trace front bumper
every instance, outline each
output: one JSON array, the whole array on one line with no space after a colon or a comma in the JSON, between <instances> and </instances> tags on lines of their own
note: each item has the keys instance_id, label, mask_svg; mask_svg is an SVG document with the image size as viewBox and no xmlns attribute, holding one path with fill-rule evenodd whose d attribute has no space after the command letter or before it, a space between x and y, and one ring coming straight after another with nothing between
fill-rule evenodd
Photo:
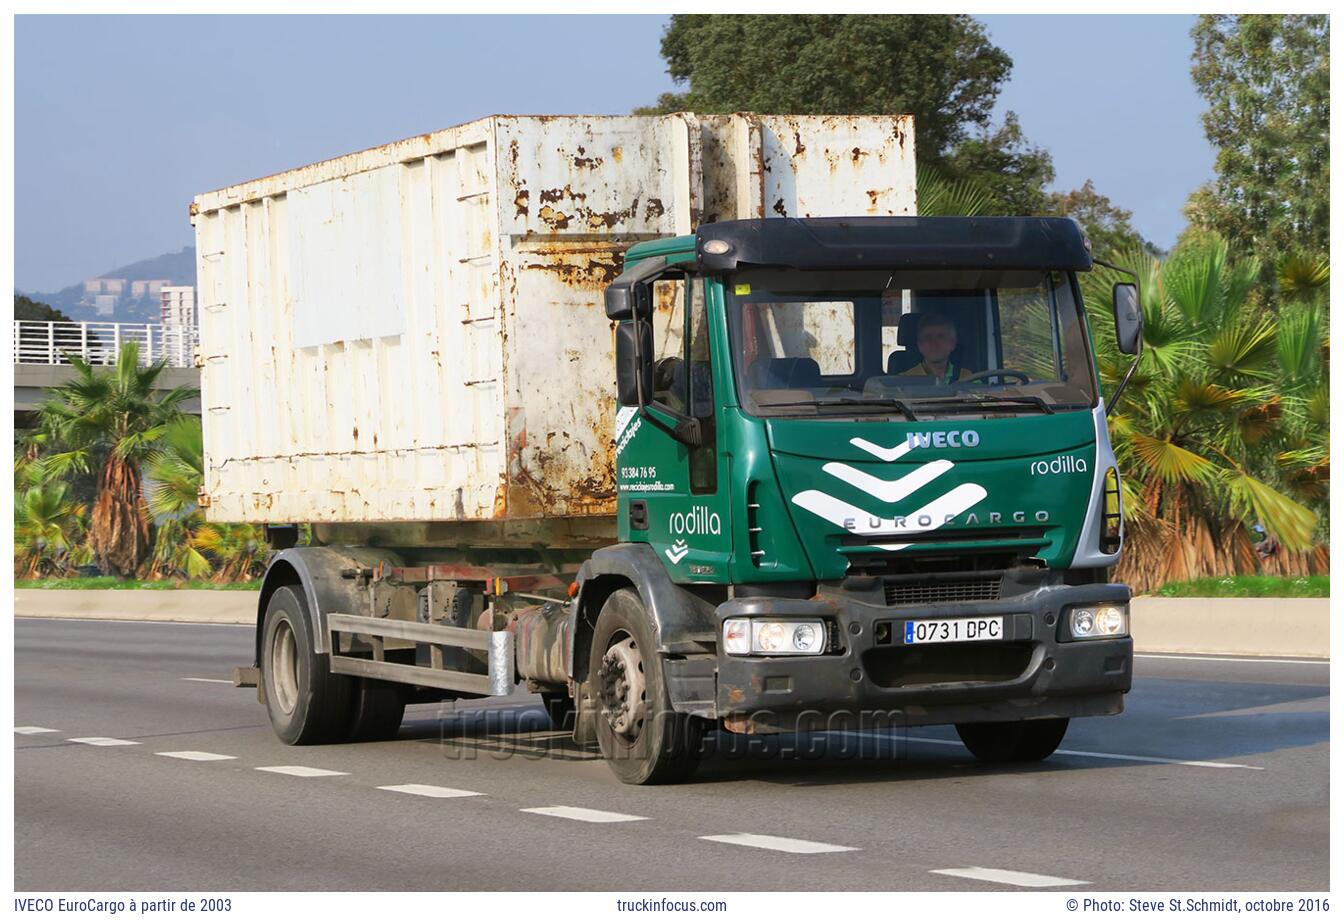
<instances>
[{"instance_id":1,"label":"front bumper","mask_svg":"<svg viewBox=\"0 0 1344 920\"><path fill-rule=\"evenodd\" d=\"M845 599L842 593L803 600L765 597L737 598L717 607L719 622L731 616L820 617L835 624L838 650L818 656L786 657L728 656L719 645L714 709L731 730L749 732L832 730L879 726L924 725L1116 714L1123 710L1123 694L1132 687L1132 638L1066 640L1064 609L1091 603L1127 603L1131 594L1125 585L1100 584L1080 586L1052 585L992 602L942 603L915 608L881 606ZM902 639L906 620L1002 615L1005 635L1000 641L904 645Z\"/></svg>"}]
</instances>

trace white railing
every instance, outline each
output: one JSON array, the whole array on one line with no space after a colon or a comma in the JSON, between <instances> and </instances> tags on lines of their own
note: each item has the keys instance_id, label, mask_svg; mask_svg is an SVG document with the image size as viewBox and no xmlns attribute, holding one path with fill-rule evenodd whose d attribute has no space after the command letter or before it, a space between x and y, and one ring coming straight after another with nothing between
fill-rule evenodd
<instances>
[{"instance_id":1,"label":"white railing","mask_svg":"<svg viewBox=\"0 0 1344 920\"><path fill-rule=\"evenodd\" d=\"M74 355L93 365L105 366L114 364L123 344L133 341L139 343L140 363L145 366L164 359L170 367L193 367L199 329L194 326L104 322L50 322L15 320L14 325L14 364L51 365L70 364L68 355Z\"/></svg>"}]
</instances>

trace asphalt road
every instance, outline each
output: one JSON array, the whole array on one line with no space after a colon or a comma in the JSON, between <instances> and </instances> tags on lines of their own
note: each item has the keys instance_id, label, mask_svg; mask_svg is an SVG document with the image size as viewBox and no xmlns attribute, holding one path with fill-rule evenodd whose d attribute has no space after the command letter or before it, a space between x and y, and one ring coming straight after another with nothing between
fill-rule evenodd
<instances>
[{"instance_id":1,"label":"asphalt road","mask_svg":"<svg viewBox=\"0 0 1344 920\"><path fill-rule=\"evenodd\" d=\"M1058 754L1039 766L994 768L976 765L948 728L920 728L903 737L822 736L819 753L764 745L709 755L692 785L646 788L622 786L599 759L552 732L519 730L544 721L535 697L411 707L398 739L388 743L296 748L278 742L254 693L227 682L232 666L250 661L250 628L19 619L15 624L15 884L18 890L614 890L618 891L845 890L1325 890L1328 879L1328 670L1326 663L1140 658L1124 716L1074 722Z\"/></svg>"}]
</instances>

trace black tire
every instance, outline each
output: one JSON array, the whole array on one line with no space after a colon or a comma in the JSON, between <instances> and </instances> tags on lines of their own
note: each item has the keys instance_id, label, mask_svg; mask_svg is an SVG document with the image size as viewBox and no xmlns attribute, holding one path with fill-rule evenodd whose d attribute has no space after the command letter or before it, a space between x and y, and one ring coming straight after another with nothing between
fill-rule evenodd
<instances>
[{"instance_id":1,"label":"black tire","mask_svg":"<svg viewBox=\"0 0 1344 920\"><path fill-rule=\"evenodd\" d=\"M575 711L574 701L566 691L542 691L540 694L544 708L551 722L553 730L559 730L573 729L573 715Z\"/></svg>"},{"instance_id":2,"label":"black tire","mask_svg":"<svg viewBox=\"0 0 1344 920\"><path fill-rule=\"evenodd\" d=\"M699 761L704 724L696 718L673 712L669 703L661 657L657 654L653 629L638 594L630 588L615 591L605 602L595 626L589 661L588 680L596 708L593 718L598 745L607 763L622 782L635 785L673 783L689 777ZM641 684L644 692L635 695L633 689Z\"/></svg>"},{"instance_id":3,"label":"black tire","mask_svg":"<svg viewBox=\"0 0 1344 920\"><path fill-rule=\"evenodd\" d=\"M373 679L357 678L352 683L349 719L346 740L352 742L364 742L385 741L396 737L404 717L406 702L405 694L399 685Z\"/></svg>"},{"instance_id":4,"label":"black tire","mask_svg":"<svg viewBox=\"0 0 1344 920\"><path fill-rule=\"evenodd\" d=\"M968 750L980 761L990 763L1031 762L1043 760L1054 753L1063 739L1069 724L1067 717L1011 722L985 723L962 723L956 725L957 732Z\"/></svg>"},{"instance_id":5,"label":"black tire","mask_svg":"<svg viewBox=\"0 0 1344 920\"><path fill-rule=\"evenodd\" d=\"M276 734L285 744L298 745L342 742L347 735L350 701L350 680L330 673L328 656L316 654L309 616L300 590L286 586L276 589L269 600L263 624L260 663L260 675L265 691L267 711Z\"/></svg>"}]
</instances>

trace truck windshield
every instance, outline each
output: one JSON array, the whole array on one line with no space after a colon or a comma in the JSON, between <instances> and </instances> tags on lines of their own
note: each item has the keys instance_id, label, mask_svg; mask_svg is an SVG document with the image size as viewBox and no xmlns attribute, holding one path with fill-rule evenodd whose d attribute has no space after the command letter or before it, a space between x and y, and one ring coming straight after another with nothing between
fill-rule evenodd
<instances>
[{"instance_id":1,"label":"truck windshield","mask_svg":"<svg viewBox=\"0 0 1344 920\"><path fill-rule=\"evenodd\" d=\"M725 294L739 398L749 413L771 416L896 413L912 418L970 414L993 416L1091 409L1096 403L1096 389L1085 325L1069 274L1056 271L811 271L764 269L741 272L726 279Z\"/></svg>"}]
</instances>

